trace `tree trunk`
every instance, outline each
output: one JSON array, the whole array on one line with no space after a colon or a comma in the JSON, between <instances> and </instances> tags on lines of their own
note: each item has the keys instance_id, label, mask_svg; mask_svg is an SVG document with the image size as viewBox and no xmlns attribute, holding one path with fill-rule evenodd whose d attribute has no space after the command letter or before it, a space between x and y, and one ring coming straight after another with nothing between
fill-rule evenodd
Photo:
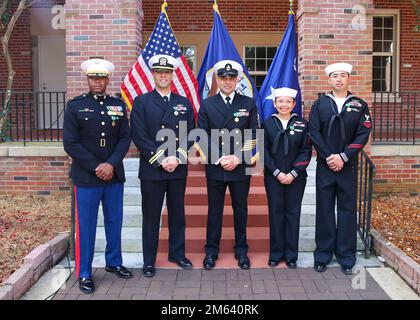
<instances>
[{"instance_id":1,"label":"tree trunk","mask_svg":"<svg viewBox=\"0 0 420 320\"><path fill-rule=\"evenodd\" d=\"M9 40L11 36L16 23L21 14L23 10L30 6L34 1L25 0L21 0L16 10L13 14L7 26L6 31L4 35L1 39L5 61L7 65L8 73L6 92L5 98L3 102L2 110L0 112L0 142L4 141L7 136L6 133L10 109L10 105L12 94L12 89L15 72L13 68L13 65L9 50ZM6 3L0 8L6 7Z\"/></svg>"}]
</instances>

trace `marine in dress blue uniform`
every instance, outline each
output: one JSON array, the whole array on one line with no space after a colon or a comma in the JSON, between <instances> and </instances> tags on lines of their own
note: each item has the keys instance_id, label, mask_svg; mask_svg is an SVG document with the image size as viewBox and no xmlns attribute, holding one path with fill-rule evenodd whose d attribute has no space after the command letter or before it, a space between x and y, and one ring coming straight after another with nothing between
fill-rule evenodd
<instances>
[{"instance_id":1,"label":"marine in dress blue uniform","mask_svg":"<svg viewBox=\"0 0 420 320\"><path fill-rule=\"evenodd\" d=\"M270 230L270 243L269 266L274 267L278 265L284 259L288 267L293 269L297 267L301 206L307 178L306 168L310 162L312 150L312 146L309 136L309 129L307 121L292 112L295 105L296 90L288 88L272 89L272 98L277 112L267 119L263 124L264 132L264 160L265 164L264 179L268 199Z\"/></svg>"},{"instance_id":2,"label":"marine in dress blue uniform","mask_svg":"<svg viewBox=\"0 0 420 320\"><path fill-rule=\"evenodd\" d=\"M143 222L143 275L152 278L155 274L155 264L157 253L161 212L165 193L167 201L169 232L169 253L168 260L175 263L183 269L192 269L192 264L185 256L185 210L184 201L187 173L187 154L194 141L188 141L187 134L195 128L194 111L188 99L170 91L170 86L173 72L178 66L177 60L167 55L156 55L149 60L149 66L152 71L156 86L154 90L135 98L130 120L132 138L140 153L139 179L141 183ZM169 130L174 136L168 138L158 135L159 130ZM164 146L168 141L172 140L173 150Z\"/></svg>"},{"instance_id":3,"label":"marine in dress blue uniform","mask_svg":"<svg viewBox=\"0 0 420 320\"><path fill-rule=\"evenodd\" d=\"M240 268L246 269L250 268L250 261L247 255L248 248L246 236L247 218L247 201L251 176L246 174L246 168L250 158L247 159L256 143L255 132L259 125L258 115L255 101L251 98L239 94L234 91L243 68L236 61L224 60L215 64L214 71L217 76L217 83L220 93L204 100L200 107L198 119L198 127L207 133L207 147L206 172L208 199L208 214L205 249L206 255L202 263L205 269L214 269L218 257L222 228L222 223L225 193L228 186L231 195L234 218L235 239L234 252ZM211 139L213 129L216 129L221 139ZM254 134L248 138L245 129L250 129Z\"/></svg>"},{"instance_id":4,"label":"marine in dress blue uniform","mask_svg":"<svg viewBox=\"0 0 420 320\"><path fill-rule=\"evenodd\" d=\"M357 182L357 168L358 154L368 141L372 125L372 120L366 102L349 92L348 88L352 65L345 63L336 63L326 67L325 71L329 78L329 83L332 87L333 91L319 98L312 107L309 118L310 128L310 136L317 152L316 191L316 231L315 235L316 247L314 254L314 270L324 272L334 253L343 273L348 275L352 274L352 269L356 261L357 235L357 213L356 204ZM335 204L337 200L337 224L335 217Z\"/></svg>"},{"instance_id":5,"label":"marine in dress blue uniform","mask_svg":"<svg viewBox=\"0 0 420 320\"><path fill-rule=\"evenodd\" d=\"M128 150L130 143L130 135L125 105L123 101L106 94L106 90L109 80L109 74L115 69L111 62L101 59L90 59L81 64L82 70L86 73L90 92L74 98L68 102L64 117L63 136L64 149L72 159L71 175L74 185L76 212L76 274L79 281L80 290L85 293L92 293L95 289L92 277L92 263L94 252L99 203L102 202L107 243L105 254L106 271L111 272L122 278L127 279L132 277L132 273L122 265L121 242L121 233L123 214L123 184L126 180L122 161Z\"/></svg>"}]
</instances>

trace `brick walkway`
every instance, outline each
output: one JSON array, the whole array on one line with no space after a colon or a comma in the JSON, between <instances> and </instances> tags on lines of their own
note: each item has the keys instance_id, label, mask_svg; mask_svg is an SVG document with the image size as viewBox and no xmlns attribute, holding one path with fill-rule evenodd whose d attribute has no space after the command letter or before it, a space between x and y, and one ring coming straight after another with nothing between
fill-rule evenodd
<instances>
[{"instance_id":1,"label":"brick walkway","mask_svg":"<svg viewBox=\"0 0 420 320\"><path fill-rule=\"evenodd\" d=\"M209 271L198 269L187 271L180 269L158 269L155 277L151 279L143 277L140 269L133 269L134 279L122 280L102 269L94 269L94 279L96 287L95 293L91 295L82 294L78 287L74 272L66 285L61 288L54 299L59 300L187 300L269 300L277 299L290 300L319 300L323 299L346 300L386 300L390 299L383 290L367 271L357 274L365 274L365 289L352 289L352 277L344 275L338 267L332 267L323 273L317 273L311 268L300 268L293 270L285 268L240 270L242 269L217 269ZM360 285L364 281L353 281Z\"/></svg>"}]
</instances>

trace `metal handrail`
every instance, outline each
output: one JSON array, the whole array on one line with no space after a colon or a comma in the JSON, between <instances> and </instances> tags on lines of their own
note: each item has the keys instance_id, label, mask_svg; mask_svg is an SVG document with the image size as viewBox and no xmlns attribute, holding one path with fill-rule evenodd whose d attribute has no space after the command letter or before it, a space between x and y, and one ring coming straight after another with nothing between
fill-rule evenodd
<instances>
[{"instance_id":1,"label":"metal handrail","mask_svg":"<svg viewBox=\"0 0 420 320\"><path fill-rule=\"evenodd\" d=\"M62 125L64 117L64 112L66 105L66 92L62 91L50 92L20 91L14 91L10 102L11 106L8 116L9 124L9 129L7 134L11 141L24 142L55 142L62 141ZM3 105L5 97L5 92L0 90L0 105Z\"/></svg>"},{"instance_id":2,"label":"metal handrail","mask_svg":"<svg viewBox=\"0 0 420 320\"><path fill-rule=\"evenodd\" d=\"M357 203L358 221L358 231L359 235L362 240L364 247L365 258L369 258L371 247L371 236L370 232L371 228L372 199L373 189L373 179L376 173L376 168L374 164L363 149L360 153L358 160L358 170L359 168L357 188L358 199Z\"/></svg>"},{"instance_id":3,"label":"metal handrail","mask_svg":"<svg viewBox=\"0 0 420 320\"><path fill-rule=\"evenodd\" d=\"M420 126L415 117L420 113L420 91L400 91L398 92L377 92L373 93L373 101L371 111L373 115L372 143L377 144L410 144L415 145L419 143L420 139Z\"/></svg>"}]
</instances>

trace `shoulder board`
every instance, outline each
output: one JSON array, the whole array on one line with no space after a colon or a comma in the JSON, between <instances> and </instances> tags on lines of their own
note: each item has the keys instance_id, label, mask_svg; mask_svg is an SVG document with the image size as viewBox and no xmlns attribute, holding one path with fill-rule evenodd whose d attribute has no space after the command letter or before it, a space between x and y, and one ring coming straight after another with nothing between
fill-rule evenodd
<instances>
[{"instance_id":1,"label":"shoulder board","mask_svg":"<svg viewBox=\"0 0 420 320\"><path fill-rule=\"evenodd\" d=\"M70 101L78 100L86 98L88 96L86 94L82 94L82 95L77 96L71 99Z\"/></svg>"}]
</instances>

